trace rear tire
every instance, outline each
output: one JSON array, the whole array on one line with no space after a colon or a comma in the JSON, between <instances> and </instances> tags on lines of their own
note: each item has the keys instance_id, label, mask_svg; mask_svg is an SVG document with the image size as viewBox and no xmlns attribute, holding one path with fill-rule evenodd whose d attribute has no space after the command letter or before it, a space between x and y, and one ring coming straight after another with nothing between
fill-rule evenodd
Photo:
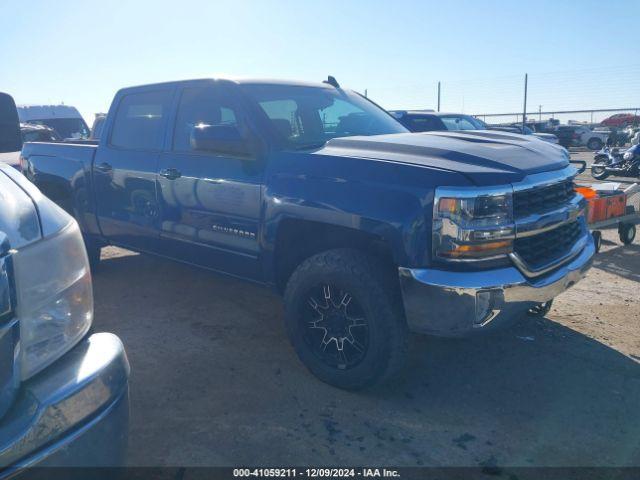
<instances>
[{"instance_id":1,"label":"rear tire","mask_svg":"<svg viewBox=\"0 0 640 480\"><path fill-rule=\"evenodd\" d=\"M286 328L291 342L302 363L319 379L338 388L354 390L385 382L395 376L405 364L408 350L408 329L392 283L388 281L390 277L375 259L361 252L348 249L336 249L320 253L306 260L298 266L287 283L284 298Z\"/></svg>"}]
</instances>

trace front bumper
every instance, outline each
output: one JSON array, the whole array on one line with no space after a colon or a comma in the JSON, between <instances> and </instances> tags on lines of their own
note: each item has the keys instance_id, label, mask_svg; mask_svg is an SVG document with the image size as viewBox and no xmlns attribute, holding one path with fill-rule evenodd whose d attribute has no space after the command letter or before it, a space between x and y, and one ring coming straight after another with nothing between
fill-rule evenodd
<instances>
[{"instance_id":1,"label":"front bumper","mask_svg":"<svg viewBox=\"0 0 640 480\"><path fill-rule=\"evenodd\" d=\"M459 272L430 269L417 269L399 268L399 274L405 312L409 328L416 332L444 336L460 336L510 323L519 318L532 306L551 300L583 278L592 263L595 250L590 234L587 244L581 252L569 262L541 278L532 279L525 277L515 266L479 272Z\"/></svg>"},{"instance_id":2,"label":"front bumper","mask_svg":"<svg viewBox=\"0 0 640 480\"><path fill-rule=\"evenodd\" d=\"M88 337L54 364L23 384L19 395L11 409L0 421L0 480L19 474L22 468L34 466L123 466L127 447L129 406L128 401L128 380L130 368L122 343L116 336L108 333L99 333Z\"/></svg>"}]
</instances>

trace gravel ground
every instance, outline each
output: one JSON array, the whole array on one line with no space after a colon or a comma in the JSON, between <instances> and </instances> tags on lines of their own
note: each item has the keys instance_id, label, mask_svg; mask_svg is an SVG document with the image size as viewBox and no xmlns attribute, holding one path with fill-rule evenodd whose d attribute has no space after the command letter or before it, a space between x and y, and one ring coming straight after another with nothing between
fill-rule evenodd
<instances>
[{"instance_id":1,"label":"gravel ground","mask_svg":"<svg viewBox=\"0 0 640 480\"><path fill-rule=\"evenodd\" d=\"M103 250L103 263L94 277L96 331L111 331L123 338L132 366L130 464L149 466L312 465L555 466L640 465L640 244L622 247L614 231L604 234L603 248L587 278L557 299L546 319L528 319L513 328L489 336L454 340L416 336L412 338L409 369L391 385L362 393L341 392L314 379L298 361L284 334L280 299L265 289L194 268L110 247Z\"/></svg>"}]
</instances>

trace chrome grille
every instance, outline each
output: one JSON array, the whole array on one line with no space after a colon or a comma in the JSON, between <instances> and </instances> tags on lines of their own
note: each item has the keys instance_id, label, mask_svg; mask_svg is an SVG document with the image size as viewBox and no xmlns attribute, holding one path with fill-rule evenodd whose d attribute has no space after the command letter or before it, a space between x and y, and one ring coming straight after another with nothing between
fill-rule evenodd
<instances>
[{"instance_id":1,"label":"chrome grille","mask_svg":"<svg viewBox=\"0 0 640 480\"><path fill-rule=\"evenodd\" d=\"M580 221L573 221L548 231L527 237L521 238L516 238L514 245L514 251L531 269L535 270L544 267L561 259L573 246L578 240L582 234L582 229Z\"/></svg>"},{"instance_id":2,"label":"chrome grille","mask_svg":"<svg viewBox=\"0 0 640 480\"><path fill-rule=\"evenodd\" d=\"M515 192L513 202L514 214L516 218L520 218L528 216L532 214L540 213L564 206L576 195L574 188L574 183L572 178L550 185L537 187Z\"/></svg>"}]
</instances>

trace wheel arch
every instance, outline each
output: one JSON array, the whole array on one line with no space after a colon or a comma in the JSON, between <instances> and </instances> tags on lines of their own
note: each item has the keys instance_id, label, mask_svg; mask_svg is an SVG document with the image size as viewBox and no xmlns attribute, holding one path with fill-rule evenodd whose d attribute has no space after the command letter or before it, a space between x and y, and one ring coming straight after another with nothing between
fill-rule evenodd
<instances>
[{"instance_id":1,"label":"wheel arch","mask_svg":"<svg viewBox=\"0 0 640 480\"><path fill-rule=\"evenodd\" d=\"M349 248L361 251L376 257L385 269L391 272L396 272L401 260L397 249L393 247L393 240L382 234L364 230L320 222L293 218L287 218L280 221L275 238L273 253L273 282L278 292L282 293L291 275L298 265L308 258L323 251L340 248Z\"/></svg>"}]
</instances>

